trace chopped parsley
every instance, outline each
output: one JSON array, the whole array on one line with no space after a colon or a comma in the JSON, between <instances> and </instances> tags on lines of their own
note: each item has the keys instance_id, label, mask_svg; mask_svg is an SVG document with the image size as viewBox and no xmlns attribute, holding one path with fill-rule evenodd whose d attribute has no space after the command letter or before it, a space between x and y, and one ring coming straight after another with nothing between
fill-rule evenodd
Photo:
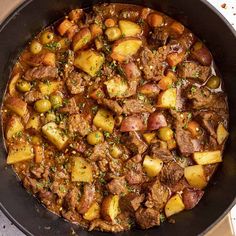
<instances>
[{"instance_id":1,"label":"chopped parsley","mask_svg":"<svg viewBox=\"0 0 236 236\"><path fill-rule=\"evenodd\" d=\"M57 42L51 42L53 43L49 43L44 46L46 48L52 51L56 51L56 50L60 49L60 44Z\"/></svg>"},{"instance_id":2,"label":"chopped parsley","mask_svg":"<svg viewBox=\"0 0 236 236\"><path fill-rule=\"evenodd\" d=\"M110 138L110 136L111 136L109 132L105 131L104 130L104 135L106 138Z\"/></svg>"}]
</instances>

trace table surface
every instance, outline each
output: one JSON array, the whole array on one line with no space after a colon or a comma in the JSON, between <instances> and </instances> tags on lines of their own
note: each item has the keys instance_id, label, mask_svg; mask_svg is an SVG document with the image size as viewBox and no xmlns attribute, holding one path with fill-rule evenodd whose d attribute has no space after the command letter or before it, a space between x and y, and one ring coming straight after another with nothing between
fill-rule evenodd
<instances>
[{"instance_id":1,"label":"table surface","mask_svg":"<svg viewBox=\"0 0 236 236\"><path fill-rule=\"evenodd\" d=\"M230 214L226 217L213 229L209 232L207 236L220 236L224 235L225 236L229 236L236 235L234 232L236 232L236 205L232 210ZM208 0L211 4L215 6L218 11L227 18L227 19L233 26L236 30L236 0ZM0 210L0 236L26 236L16 228L4 215ZM16 6L20 4L24 0L0 0L1 7L0 10L0 19L4 19Z\"/></svg>"}]
</instances>

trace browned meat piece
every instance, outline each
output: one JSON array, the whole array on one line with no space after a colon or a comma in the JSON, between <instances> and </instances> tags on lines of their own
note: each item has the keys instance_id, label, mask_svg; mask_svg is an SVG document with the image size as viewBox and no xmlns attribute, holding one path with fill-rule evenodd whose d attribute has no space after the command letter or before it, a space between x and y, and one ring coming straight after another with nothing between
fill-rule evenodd
<instances>
[{"instance_id":1,"label":"browned meat piece","mask_svg":"<svg viewBox=\"0 0 236 236\"><path fill-rule=\"evenodd\" d=\"M65 185L61 184L62 183L58 180L59 181L55 180L50 187L51 191L55 194L60 198L64 198L68 191L67 187Z\"/></svg>"},{"instance_id":2,"label":"browned meat piece","mask_svg":"<svg viewBox=\"0 0 236 236\"><path fill-rule=\"evenodd\" d=\"M218 164L210 164L208 165L204 165L204 172L207 180L208 182L216 170L218 166Z\"/></svg>"},{"instance_id":3,"label":"browned meat piece","mask_svg":"<svg viewBox=\"0 0 236 236\"><path fill-rule=\"evenodd\" d=\"M67 50L67 51L62 53L61 58L60 56L59 60L63 66L64 78L68 78L69 74L73 71L74 67L73 65L74 63L74 52L71 50Z\"/></svg>"},{"instance_id":4,"label":"browned meat piece","mask_svg":"<svg viewBox=\"0 0 236 236\"><path fill-rule=\"evenodd\" d=\"M153 106L143 101L136 99L128 99L124 101L123 111L124 113L130 115L128 114L133 114L146 112L151 113L155 110Z\"/></svg>"},{"instance_id":5,"label":"browned meat piece","mask_svg":"<svg viewBox=\"0 0 236 236\"><path fill-rule=\"evenodd\" d=\"M185 209L191 209L195 207L201 199L204 193L204 191L200 190L195 190L187 188L186 187L183 191L182 197L184 205L185 205Z\"/></svg>"},{"instance_id":6,"label":"browned meat piece","mask_svg":"<svg viewBox=\"0 0 236 236\"><path fill-rule=\"evenodd\" d=\"M167 44L167 41L169 37L169 33L167 29L163 27L155 27L153 31L148 39L148 43L155 48L163 46Z\"/></svg>"},{"instance_id":7,"label":"browned meat piece","mask_svg":"<svg viewBox=\"0 0 236 236\"><path fill-rule=\"evenodd\" d=\"M169 197L169 192L168 188L164 185L162 185L158 179L156 179L147 185L146 194L147 192L145 205L146 207L153 208L159 210L161 210L165 205Z\"/></svg>"},{"instance_id":8,"label":"browned meat piece","mask_svg":"<svg viewBox=\"0 0 236 236\"><path fill-rule=\"evenodd\" d=\"M144 175L142 167L143 166L139 163L135 163L131 161L128 161L126 165L125 178L127 182L131 185L141 184L142 183L144 179Z\"/></svg>"},{"instance_id":9,"label":"browned meat piece","mask_svg":"<svg viewBox=\"0 0 236 236\"><path fill-rule=\"evenodd\" d=\"M64 199L63 206L68 210L74 211L75 209L78 204L78 200L80 195L79 196L80 192L79 193L78 188L74 187L73 188L69 190Z\"/></svg>"},{"instance_id":10,"label":"browned meat piece","mask_svg":"<svg viewBox=\"0 0 236 236\"><path fill-rule=\"evenodd\" d=\"M127 228L125 228L120 224L111 224L111 222L109 222L99 219L95 219L97 220L93 220L91 224L90 223L89 231L91 231L95 229L100 229L101 231L117 233L125 230Z\"/></svg>"},{"instance_id":11,"label":"browned meat piece","mask_svg":"<svg viewBox=\"0 0 236 236\"><path fill-rule=\"evenodd\" d=\"M160 179L162 183L169 185L173 185L175 184L183 177L184 173L184 169L175 162L173 161L170 162L165 164L162 169L160 173Z\"/></svg>"},{"instance_id":12,"label":"browned meat piece","mask_svg":"<svg viewBox=\"0 0 236 236\"><path fill-rule=\"evenodd\" d=\"M193 35L194 34L189 32L184 34L183 34L178 41L179 41L180 45L186 50L190 49L190 48L194 43L196 41L196 37Z\"/></svg>"},{"instance_id":13,"label":"browned meat piece","mask_svg":"<svg viewBox=\"0 0 236 236\"><path fill-rule=\"evenodd\" d=\"M225 110L227 109L226 99L224 94L222 93L215 93L217 94L211 93L207 88L201 87L203 88L194 88L194 90L191 89L191 87L187 93L187 97L191 100L192 100L192 104L194 109L207 109L216 110L220 109Z\"/></svg>"},{"instance_id":14,"label":"browned meat piece","mask_svg":"<svg viewBox=\"0 0 236 236\"><path fill-rule=\"evenodd\" d=\"M89 159L93 161L97 161L97 160L106 158L107 154L108 156L109 145L105 142L95 145L91 154L90 156L89 154Z\"/></svg>"},{"instance_id":15,"label":"browned meat piece","mask_svg":"<svg viewBox=\"0 0 236 236\"><path fill-rule=\"evenodd\" d=\"M48 66L41 66L31 69L27 70L24 77L26 81L27 80L30 81L39 79L54 78L58 77L58 69L56 67Z\"/></svg>"},{"instance_id":16,"label":"browned meat piece","mask_svg":"<svg viewBox=\"0 0 236 236\"><path fill-rule=\"evenodd\" d=\"M36 167L36 166L32 168L31 167L30 171L35 177L39 179L40 177L41 179L43 172L44 174L44 168L45 167L41 166Z\"/></svg>"},{"instance_id":17,"label":"browned meat piece","mask_svg":"<svg viewBox=\"0 0 236 236\"><path fill-rule=\"evenodd\" d=\"M140 79L138 78L130 78L128 81L128 88L124 96L126 97L130 97L136 94L138 85L139 85Z\"/></svg>"},{"instance_id":18,"label":"browned meat piece","mask_svg":"<svg viewBox=\"0 0 236 236\"><path fill-rule=\"evenodd\" d=\"M168 186L171 191L172 192L174 193L183 191L184 189L190 187L190 186L184 177L180 180L180 181L173 185L170 185Z\"/></svg>"},{"instance_id":19,"label":"browned meat piece","mask_svg":"<svg viewBox=\"0 0 236 236\"><path fill-rule=\"evenodd\" d=\"M107 189L113 194L122 195L120 194L125 194L127 191L125 178L123 177L120 177L116 178L110 181L107 185Z\"/></svg>"},{"instance_id":20,"label":"browned meat piece","mask_svg":"<svg viewBox=\"0 0 236 236\"><path fill-rule=\"evenodd\" d=\"M75 72L71 72L68 76L67 81L66 79L66 83L67 87L71 94L78 94L84 92L85 87L84 84L85 86L84 77L83 79L84 75L84 74L79 73Z\"/></svg>"},{"instance_id":21,"label":"browned meat piece","mask_svg":"<svg viewBox=\"0 0 236 236\"><path fill-rule=\"evenodd\" d=\"M147 209L143 208L139 208L137 212L135 214L136 220L138 224L142 229L146 229L150 228L154 226L160 225L160 215L159 211L154 209L148 208Z\"/></svg>"},{"instance_id":22,"label":"browned meat piece","mask_svg":"<svg viewBox=\"0 0 236 236\"><path fill-rule=\"evenodd\" d=\"M98 100L98 103L105 106L111 110L119 115L122 114L123 110L122 108L117 101L112 100L110 99L102 98Z\"/></svg>"},{"instance_id":23,"label":"browned meat piece","mask_svg":"<svg viewBox=\"0 0 236 236\"><path fill-rule=\"evenodd\" d=\"M158 144L153 144L150 149L150 154L153 158L154 157L161 159L164 163L169 162L173 160L174 159L172 153L167 149L161 148L159 144L157 143Z\"/></svg>"},{"instance_id":24,"label":"browned meat piece","mask_svg":"<svg viewBox=\"0 0 236 236\"><path fill-rule=\"evenodd\" d=\"M145 195L143 194L132 193L128 193L128 194L121 198L120 201L120 205L121 211L126 212L126 211L130 214L134 214L135 211L137 211L141 204L144 200L145 199Z\"/></svg>"},{"instance_id":25,"label":"browned meat piece","mask_svg":"<svg viewBox=\"0 0 236 236\"><path fill-rule=\"evenodd\" d=\"M69 131L72 135L76 133L78 133L82 136L84 137L85 136L90 132L90 126L88 121L80 114L73 114L75 115L70 115L68 119L68 123Z\"/></svg>"},{"instance_id":26,"label":"browned meat piece","mask_svg":"<svg viewBox=\"0 0 236 236\"><path fill-rule=\"evenodd\" d=\"M211 68L207 66L202 66L198 64L195 62L185 62L178 66L178 76L181 78L189 78L198 79L202 82L205 82L209 76L211 71Z\"/></svg>"},{"instance_id":27,"label":"browned meat piece","mask_svg":"<svg viewBox=\"0 0 236 236\"><path fill-rule=\"evenodd\" d=\"M41 190L39 193L39 197L43 204L47 205L45 206L50 206L54 201L54 195L51 191Z\"/></svg>"},{"instance_id":28,"label":"browned meat piece","mask_svg":"<svg viewBox=\"0 0 236 236\"><path fill-rule=\"evenodd\" d=\"M141 73L139 69L134 62L130 62L126 64L124 64L122 65L122 69L123 69L126 76L128 80L132 79L133 78L137 78L141 76Z\"/></svg>"},{"instance_id":29,"label":"browned meat piece","mask_svg":"<svg viewBox=\"0 0 236 236\"><path fill-rule=\"evenodd\" d=\"M83 214L87 212L94 200L95 194L95 189L94 185L89 184L85 184L84 186L83 193L80 199L79 204L77 207L77 211L81 214Z\"/></svg>"},{"instance_id":30,"label":"browned meat piece","mask_svg":"<svg viewBox=\"0 0 236 236\"><path fill-rule=\"evenodd\" d=\"M74 97L73 97L68 100L66 100L64 107L60 108L59 111L60 112L65 113L74 114L79 112L79 108L76 103L76 101Z\"/></svg>"},{"instance_id":31,"label":"browned meat piece","mask_svg":"<svg viewBox=\"0 0 236 236\"><path fill-rule=\"evenodd\" d=\"M36 179L28 177L29 176L26 176L23 181L23 184L25 188L30 190L34 193L38 192L38 186L37 188L38 184L37 186L38 183Z\"/></svg>"},{"instance_id":32,"label":"browned meat piece","mask_svg":"<svg viewBox=\"0 0 236 236\"><path fill-rule=\"evenodd\" d=\"M143 71L146 79L151 80L160 80L164 74L167 64L165 62L167 56L169 52L169 47L167 46L162 46L164 47L160 47L156 52L152 52L151 50L146 47L143 50L140 55L141 61L143 67Z\"/></svg>"},{"instance_id":33,"label":"browned meat piece","mask_svg":"<svg viewBox=\"0 0 236 236\"><path fill-rule=\"evenodd\" d=\"M25 92L24 98L25 102L29 103L33 103L38 100L43 99L44 95L43 97L43 94L36 90L32 90L30 91L26 93Z\"/></svg>"}]
</instances>

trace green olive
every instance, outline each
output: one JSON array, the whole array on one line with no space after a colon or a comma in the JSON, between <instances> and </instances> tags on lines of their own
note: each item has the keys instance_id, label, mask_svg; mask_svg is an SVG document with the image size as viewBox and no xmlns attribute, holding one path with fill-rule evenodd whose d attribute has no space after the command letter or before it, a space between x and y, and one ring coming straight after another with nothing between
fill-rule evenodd
<instances>
[{"instance_id":1,"label":"green olive","mask_svg":"<svg viewBox=\"0 0 236 236\"><path fill-rule=\"evenodd\" d=\"M21 92L27 92L31 90L31 84L28 82L24 80L19 80L16 85L17 90Z\"/></svg>"},{"instance_id":2,"label":"green olive","mask_svg":"<svg viewBox=\"0 0 236 236\"><path fill-rule=\"evenodd\" d=\"M158 137L163 141L167 141L172 139L173 137L173 132L171 128L167 127L163 127L159 129L158 132Z\"/></svg>"},{"instance_id":3,"label":"green olive","mask_svg":"<svg viewBox=\"0 0 236 236\"><path fill-rule=\"evenodd\" d=\"M43 44L47 44L52 42L54 38L54 33L50 31L46 31L41 35L40 39L42 43Z\"/></svg>"},{"instance_id":4,"label":"green olive","mask_svg":"<svg viewBox=\"0 0 236 236\"><path fill-rule=\"evenodd\" d=\"M108 28L105 32L106 36L107 36L109 41L114 41L120 38L121 36L121 30L117 27L110 27L112 28Z\"/></svg>"},{"instance_id":5,"label":"green olive","mask_svg":"<svg viewBox=\"0 0 236 236\"><path fill-rule=\"evenodd\" d=\"M31 53L36 54L40 53L42 50L42 44L37 41L33 41L30 46L30 49Z\"/></svg>"},{"instance_id":6,"label":"green olive","mask_svg":"<svg viewBox=\"0 0 236 236\"><path fill-rule=\"evenodd\" d=\"M34 105L34 108L37 112L42 113L49 111L51 108L51 104L49 100L45 99L41 99L41 100L36 101Z\"/></svg>"},{"instance_id":7,"label":"green olive","mask_svg":"<svg viewBox=\"0 0 236 236\"><path fill-rule=\"evenodd\" d=\"M100 143L104 141L104 137L102 132L98 131L93 131L95 132L90 132L92 133L88 134L87 138L87 142L92 145L95 145Z\"/></svg>"},{"instance_id":8,"label":"green olive","mask_svg":"<svg viewBox=\"0 0 236 236\"><path fill-rule=\"evenodd\" d=\"M62 102L62 97L58 95L51 95L50 97L50 101L53 108L56 109L62 106L63 100Z\"/></svg>"},{"instance_id":9,"label":"green olive","mask_svg":"<svg viewBox=\"0 0 236 236\"><path fill-rule=\"evenodd\" d=\"M215 89L219 87L220 85L221 80L220 79L218 76L212 76L207 82L206 86L211 89Z\"/></svg>"},{"instance_id":10,"label":"green olive","mask_svg":"<svg viewBox=\"0 0 236 236\"><path fill-rule=\"evenodd\" d=\"M44 119L46 119L46 123L48 123L52 121L55 121L56 120L56 116L53 112L49 112L46 114L46 118Z\"/></svg>"},{"instance_id":11,"label":"green olive","mask_svg":"<svg viewBox=\"0 0 236 236\"><path fill-rule=\"evenodd\" d=\"M109 151L110 153L113 158L117 158L121 157L123 153L120 147L116 145L113 145L110 149Z\"/></svg>"}]
</instances>

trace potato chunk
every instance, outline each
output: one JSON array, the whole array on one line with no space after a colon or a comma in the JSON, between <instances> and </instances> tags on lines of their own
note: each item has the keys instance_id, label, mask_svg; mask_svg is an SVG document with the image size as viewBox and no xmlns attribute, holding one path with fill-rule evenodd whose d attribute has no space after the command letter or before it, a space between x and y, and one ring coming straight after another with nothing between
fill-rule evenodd
<instances>
[{"instance_id":1,"label":"potato chunk","mask_svg":"<svg viewBox=\"0 0 236 236\"><path fill-rule=\"evenodd\" d=\"M95 51L91 50L88 50L84 51L80 51L74 62L74 65L78 68L89 74L89 75L93 77L97 74L105 60L104 56L101 54Z\"/></svg>"},{"instance_id":2,"label":"potato chunk","mask_svg":"<svg viewBox=\"0 0 236 236\"><path fill-rule=\"evenodd\" d=\"M101 128L101 129L110 133L112 133L114 128L115 122L115 121L112 114L107 110L103 109L99 109L95 116L93 120L93 123L96 127Z\"/></svg>"},{"instance_id":3,"label":"potato chunk","mask_svg":"<svg viewBox=\"0 0 236 236\"><path fill-rule=\"evenodd\" d=\"M105 197L102 203L101 212L104 219L110 221L114 221L114 220L119 213L119 196L117 195L109 195Z\"/></svg>"},{"instance_id":4,"label":"potato chunk","mask_svg":"<svg viewBox=\"0 0 236 236\"><path fill-rule=\"evenodd\" d=\"M14 115L9 119L9 120L7 124L6 131L6 136L7 140L10 140L11 139L20 132L22 132L24 129L24 127L22 123L20 118L18 116Z\"/></svg>"},{"instance_id":5,"label":"potato chunk","mask_svg":"<svg viewBox=\"0 0 236 236\"><path fill-rule=\"evenodd\" d=\"M58 91L61 85L62 87L62 82L60 81L48 81L44 82L40 82L38 85L39 89L42 94L46 96L51 94L57 91L57 89Z\"/></svg>"},{"instance_id":6,"label":"potato chunk","mask_svg":"<svg viewBox=\"0 0 236 236\"><path fill-rule=\"evenodd\" d=\"M118 77L114 77L114 78L109 80L104 83L106 85L108 93L111 98L118 97L123 97L128 89L128 85L126 81L122 78Z\"/></svg>"},{"instance_id":7,"label":"potato chunk","mask_svg":"<svg viewBox=\"0 0 236 236\"><path fill-rule=\"evenodd\" d=\"M58 26L58 31L62 37L73 25L74 24L70 21L66 19Z\"/></svg>"},{"instance_id":8,"label":"potato chunk","mask_svg":"<svg viewBox=\"0 0 236 236\"><path fill-rule=\"evenodd\" d=\"M17 97L8 97L5 102L6 107L8 108L20 116L23 117L23 118L27 116L28 112L27 105L28 104L21 99Z\"/></svg>"},{"instance_id":9,"label":"potato chunk","mask_svg":"<svg viewBox=\"0 0 236 236\"><path fill-rule=\"evenodd\" d=\"M171 89L167 89L167 90L162 92L158 97L157 107L162 108L175 108L176 106L176 102L177 96L176 89L174 88L169 88Z\"/></svg>"},{"instance_id":10,"label":"potato chunk","mask_svg":"<svg viewBox=\"0 0 236 236\"><path fill-rule=\"evenodd\" d=\"M58 128L57 124L53 122L49 122L51 123L48 123L42 127L42 131L46 138L51 142L60 150L64 148L67 145L68 139L67 135L64 134L62 130Z\"/></svg>"},{"instance_id":11,"label":"potato chunk","mask_svg":"<svg viewBox=\"0 0 236 236\"><path fill-rule=\"evenodd\" d=\"M92 37L91 33L89 29L90 28L82 28L73 38L73 44L72 42L73 50L73 51L77 51L81 49L85 46L91 41Z\"/></svg>"},{"instance_id":12,"label":"potato chunk","mask_svg":"<svg viewBox=\"0 0 236 236\"><path fill-rule=\"evenodd\" d=\"M143 162L143 167L145 171L149 177L153 177L157 176L160 172L163 166L163 161L157 158L151 158L151 157L146 155Z\"/></svg>"},{"instance_id":13,"label":"potato chunk","mask_svg":"<svg viewBox=\"0 0 236 236\"><path fill-rule=\"evenodd\" d=\"M137 24L131 21L125 20L120 20L119 23L119 27L121 30L122 34L126 37L132 36L136 36L142 32L141 27Z\"/></svg>"},{"instance_id":14,"label":"potato chunk","mask_svg":"<svg viewBox=\"0 0 236 236\"><path fill-rule=\"evenodd\" d=\"M93 203L91 207L89 209L83 216L84 219L91 221L95 219L101 218L100 217L100 207L98 203L96 202L94 203Z\"/></svg>"},{"instance_id":15,"label":"potato chunk","mask_svg":"<svg viewBox=\"0 0 236 236\"><path fill-rule=\"evenodd\" d=\"M223 124L220 123L217 128L217 142L221 145L225 140L227 138L229 134L228 132L223 125Z\"/></svg>"},{"instance_id":16,"label":"potato chunk","mask_svg":"<svg viewBox=\"0 0 236 236\"><path fill-rule=\"evenodd\" d=\"M143 134L144 140L149 144L151 144L151 141L156 137L156 133L154 132L150 132L152 133L147 133Z\"/></svg>"},{"instance_id":17,"label":"potato chunk","mask_svg":"<svg viewBox=\"0 0 236 236\"><path fill-rule=\"evenodd\" d=\"M165 207L165 213L167 217L169 217L182 211L185 209L185 206L180 195L178 194L176 194L170 198Z\"/></svg>"},{"instance_id":18,"label":"potato chunk","mask_svg":"<svg viewBox=\"0 0 236 236\"><path fill-rule=\"evenodd\" d=\"M40 118L38 114L33 114L29 119L26 125L26 129L32 129L38 131L40 128Z\"/></svg>"},{"instance_id":19,"label":"potato chunk","mask_svg":"<svg viewBox=\"0 0 236 236\"><path fill-rule=\"evenodd\" d=\"M33 151L33 147L28 143L19 143L9 148L9 151L7 159L7 164L14 164L19 162L28 160L33 159L34 156Z\"/></svg>"},{"instance_id":20,"label":"potato chunk","mask_svg":"<svg viewBox=\"0 0 236 236\"><path fill-rule=\"evenodd\" d=\"M72 169L71 178L72 182L91 182L93 181L92 168L90 164L84 158L80 157L73 157L73 165Z\"/></svg>"},{"instance_id":21,"label":"potato chunk","mask_svg":"<svg viewBox=\"0 0 236 236\"><path fill-rule=\"evenodd\" d=\"M212 164L220 162L222 162L222 155L220 150L216 150L218 151L211 151L199 152L195 152L193 155L193 157L197 164L202 165Z\"/></svg>"},{"instance_id":22,"label":"potato chunk","mask_svg":"<svg viewBox=\"0 0 236 236\"><path fill-rule=\"evenodd\" d=\"M8 89L9 90L9 94L12 96L16 95L17 91L16 90L16 84L17 82L20 78L20 73L18 73L14 75L10 81Z\"/></svg>"},{"instance_id":23,"label":"potato chunk","mask_svg":"<svg viewBox=\"0 0 236 236\"><path fill-rule=\"evenodd\" d=\"M140 48L142 44L142 42L140 39L133 37L128 37L117 41L113 44L112 51L111 55L112 59L122 62L128 59L137 53Z\"/></svg>"},{"instance_id":24,"label":"potato chunk","mask_svg":"<svg viewBox=\"0 0 236 236\"><path fill-rule=\"evenodd\" d=\"M188 182L192 187L201 189L205 187L207 184L207 182L203 167L202 165L195 165L193 166L189 166L184 169L184 175Z\"/></svg>"}]
</instances>

